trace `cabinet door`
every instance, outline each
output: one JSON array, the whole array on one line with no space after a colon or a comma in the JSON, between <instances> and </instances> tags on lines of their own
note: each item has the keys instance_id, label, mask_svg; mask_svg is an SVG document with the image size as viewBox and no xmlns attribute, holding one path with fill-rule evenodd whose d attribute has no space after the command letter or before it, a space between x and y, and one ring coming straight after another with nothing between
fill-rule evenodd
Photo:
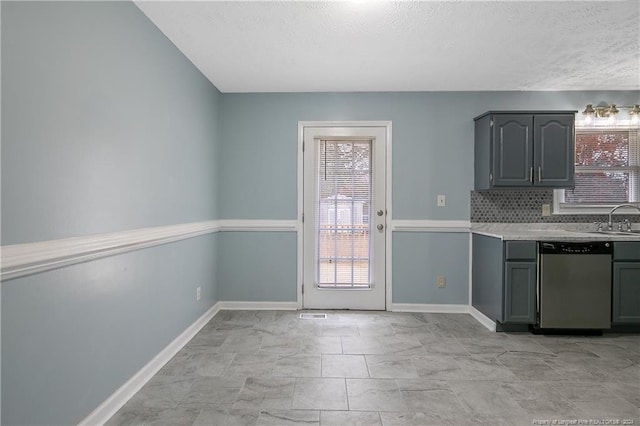
<instances>
[{"instance_id":1,"label":"cabinet door","mask_svg":"<svg viewBox=\"0 0 640 426\"><path fill-rule=\"evenodd\" d=\"M535 323L536 311L536 262L511 262L509 261L505 263L505 275L504 286L505 284L504 301L504 319L506 323L522 323L531 324Z\"/></svg>"},{"instance_id":2,"label":"cabinet door","mask_svg":"<svg viewBox=\"0 0 640 426\"><path fill-rule=\"evenodd\" d=\"M544 187L572 187L574 183L575 160L574 156L575 148L574 123L575 119L574 115L562 114L563 115L546 114L534 116L533 132L534 136L534 185Z\"/></svg>"},{"instance_id":3,"label":"cabinet door","mask_svg":"<svg viewBox=\"0 0 640 426\"><path fill-rule=\"evenodd\" d=\"M640 262L614 262L613 277L613 296L612 307L613 315L612 322L618 324L636 324L640 323Z\"/></svg>"},{"instance_id":4,"label":"cabinet door","mask_svg":"<svg viewBox=\"0 0 640 426\"><path fill-rule=\"evenodd\" d=\"M492 174L494 187L506 187L510 186L521 187L532 186L531 179L533 159L533 115L518 115L500 114L493 117L492 145Z\"/></svg>"}]
</instances>

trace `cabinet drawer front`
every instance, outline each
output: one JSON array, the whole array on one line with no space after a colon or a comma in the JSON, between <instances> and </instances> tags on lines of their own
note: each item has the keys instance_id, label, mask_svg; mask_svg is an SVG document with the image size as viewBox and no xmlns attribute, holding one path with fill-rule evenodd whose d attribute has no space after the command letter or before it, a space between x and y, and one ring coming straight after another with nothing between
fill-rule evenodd
<instances>
[{"instance_id":1,"label":"cabinet drawer front","mask_svg":"<svg viewBox=\"0 0 640 426\"><path fill-rule=\"evenodd\" d=\"M640 261L640 242L614 242L614 251L613 256L614 260L633 261Z\"/></svg>"},{"instance_id":2,"label":"cabinet drawer front","mask_svg":"<svg viewBox=\"0 0 640 426\"><path fill-rule=\"evenodd\" d=\"M505 260L535 260L537 252L537 246L536 242L532 241L505 241Z\"/></svg>"}]
</instances>

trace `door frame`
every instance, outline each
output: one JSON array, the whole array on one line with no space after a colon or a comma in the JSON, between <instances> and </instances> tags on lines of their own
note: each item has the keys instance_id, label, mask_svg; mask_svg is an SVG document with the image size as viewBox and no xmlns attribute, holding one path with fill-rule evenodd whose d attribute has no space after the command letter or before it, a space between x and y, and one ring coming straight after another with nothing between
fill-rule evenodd
<instances>
[{"instance_id":1,"label":"door frame","mask_svg":"<svg viewBox=\"0 0 640 426\"><path fill-rule=\"evenodd\" d=\"M392 227L392 142L392 120L383 120L381 121L298 121L298 148L297 183L297 217L296 221L297 241L297 301L298 309L302 309L303 299L302 291L304 272L304 231L303 222L304 200L304 156L303 147L305 127L384 127L386 136L385 169L386 176L385 189L385 202L387 212L385 234L385 310L390 310L392 303Z\"/></svg>"}]
</instances>

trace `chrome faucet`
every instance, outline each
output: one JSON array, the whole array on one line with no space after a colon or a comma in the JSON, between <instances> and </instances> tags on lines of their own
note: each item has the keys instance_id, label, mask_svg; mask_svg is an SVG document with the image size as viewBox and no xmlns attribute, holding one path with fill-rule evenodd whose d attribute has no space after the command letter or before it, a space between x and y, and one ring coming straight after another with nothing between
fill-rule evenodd
<instances>
[{"instance_id":1,"label":"chrome faucet","mask_svg":"<svg viewBox=\"0 0 640 426\"><path fill-rule=\"evenodd\" d=\"M614 212L620 208L627 207L634 208L638 210L640 213L640 206L639 206L632 204L620 204L615 206L611 209L611 210L608 215L608 229L612 231L613 225L612 216Z\"/></svg>"}]
</instances>

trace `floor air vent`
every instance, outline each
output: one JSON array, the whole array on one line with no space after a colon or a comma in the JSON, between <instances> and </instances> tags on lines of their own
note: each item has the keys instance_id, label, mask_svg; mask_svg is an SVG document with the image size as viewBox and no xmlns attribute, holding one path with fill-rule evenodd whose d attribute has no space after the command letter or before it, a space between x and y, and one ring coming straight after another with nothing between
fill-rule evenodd
<instances>
[{"instance_id":1,"label":"floor air vent","mask_svg":"<svg viewBox=\"0 0 640 426\"><path fill-rule=\"evenodd\" d=\"M327 314L325 313L301 313L299 317L301 319L325 319L327 318Z\"/></svg>"}]
</instances>

